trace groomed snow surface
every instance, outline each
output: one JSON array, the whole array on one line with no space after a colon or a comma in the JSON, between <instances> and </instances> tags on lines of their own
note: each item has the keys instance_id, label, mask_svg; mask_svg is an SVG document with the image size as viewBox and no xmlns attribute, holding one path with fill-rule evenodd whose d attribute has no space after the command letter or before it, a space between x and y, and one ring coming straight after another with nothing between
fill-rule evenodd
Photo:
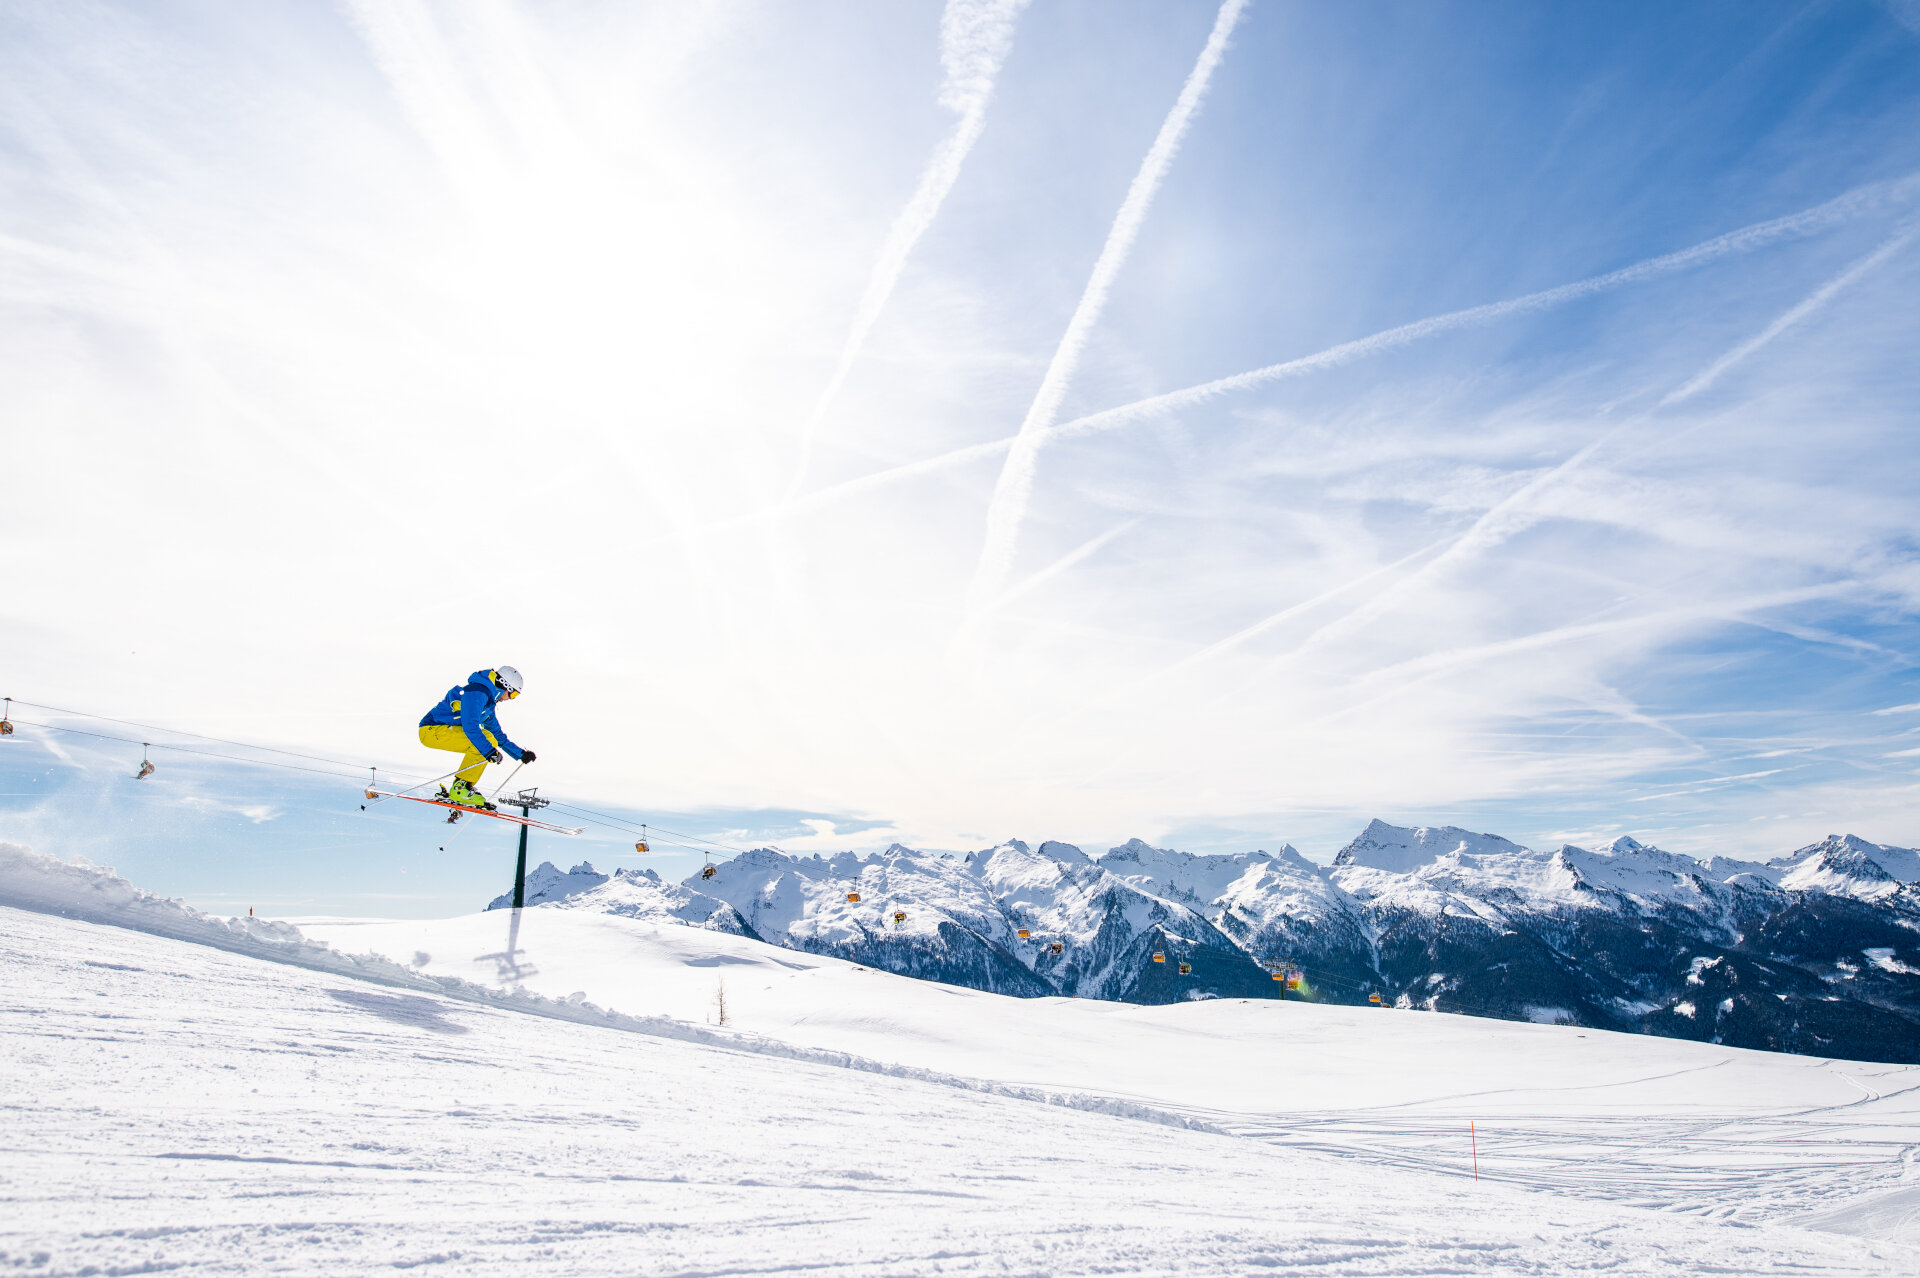
<instances>
[{"instance_id":1,"label":"groomed snow surface","mask_svg":"<svg viewBox=\"0 0 1920 1278\"><path fill-rule=\"evenodd\" d=\"M1920 1069L1758 1053L1672 1040L1415 1012L1224 1000L1160 1007L998 996L911 980L693 927L546 906L430 922L217 920L145 894L106 872L0 844L0 1202L0 1273L352 1273L438 1265L462 1274L945 1274L1920 1273Z\"/></svg>"}]
</instances>

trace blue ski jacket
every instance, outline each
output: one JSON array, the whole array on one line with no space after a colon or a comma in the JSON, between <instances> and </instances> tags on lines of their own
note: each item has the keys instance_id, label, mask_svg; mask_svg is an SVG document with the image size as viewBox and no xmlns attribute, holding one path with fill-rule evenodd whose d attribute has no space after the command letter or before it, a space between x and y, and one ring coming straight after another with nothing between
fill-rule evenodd
<instances>
[{"instance_id":1,"label":"blue ski jacket","mask_svg":"<svg viewBox=\"0 0 1920 1278\"><path fill-rule=\"evenodd\" d=\"M507 737L496 718L495 705L503 694L493 680L491 670L480 670L471 674L465 684L453 688L422 718L420 726L439 725L460 726L474 749L483 757L491 754L495 748L482 731L491 732L501 750L517 761L524 751Z\"/></svg>"}]
</instances>

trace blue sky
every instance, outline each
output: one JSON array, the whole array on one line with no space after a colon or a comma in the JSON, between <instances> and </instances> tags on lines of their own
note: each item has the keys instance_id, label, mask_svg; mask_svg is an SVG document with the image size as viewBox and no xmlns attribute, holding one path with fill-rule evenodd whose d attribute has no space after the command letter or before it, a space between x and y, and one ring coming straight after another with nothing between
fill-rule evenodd
<instances>
[{"instance_id":1,"label":"blue sky","mask_svg":"<svg viewBox=\"0 0 1920 1278\"><path fill-rule=\"evenodd\" d=\"M1910 2L1637 6L1068 3L561 5L0 5L0 392L9 484L0 511L0 694L372 765L429 771L412 726L445 686L478 665L511 661L530 681L508 727L541 753L531 779L579 802L729 842L966 848L1009 837L1331 853L1369 818L1472 825L1537 845L1630 834L1681 851L1771 855L1839 829L1905 845L1920 840L1917 641L1920 364L1920 14ZM0 748L0 835L133 867L154 887L276 908L365 910L371 870L428 881L392 911L429 914L493 892L498 873L302 774L182 759L136 787L121 745L64 746L27 727Z\"/></svg>"}]
</instances>

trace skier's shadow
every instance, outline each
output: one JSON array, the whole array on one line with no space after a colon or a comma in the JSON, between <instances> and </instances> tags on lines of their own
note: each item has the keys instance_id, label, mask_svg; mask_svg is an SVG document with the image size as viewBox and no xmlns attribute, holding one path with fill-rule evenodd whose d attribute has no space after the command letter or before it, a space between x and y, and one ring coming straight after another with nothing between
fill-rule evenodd
<instances>
[{"instance_id":1,"label":"skier's shadow","mask_svg":"<svg viewBox=\"0 0 1920 1278\"><path fill-rule=\"evenodd\" d=\"M517 944L521 921L521 909L509 909L510 921L505 949L501 952L476 956L476 961L492 960L496 965L496 977L503 983L518 984L539 973L537 967L522 960L522 952Z\"/></svg>"},{"instance_id":2,"label":"skier's shadow","mask_svg":"<svg viewBox=\"0 0 1920 1278\"><path fill-rule=\"evenodd\" d=\"M358 990L328 990L329 995L337 1001L399 1024L445 1034L466 1034L469 1028L447 1019L445 1006L436 1000L412 995L390 995Z\"/></svg>"}]
</instances>

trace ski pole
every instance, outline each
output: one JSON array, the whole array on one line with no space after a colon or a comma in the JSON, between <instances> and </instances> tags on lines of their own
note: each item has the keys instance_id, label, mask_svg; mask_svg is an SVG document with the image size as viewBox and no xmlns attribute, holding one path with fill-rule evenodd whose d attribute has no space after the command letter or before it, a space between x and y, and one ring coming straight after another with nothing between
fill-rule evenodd
<instances>
[{"instance_id":1,"label":"ski pole","mask_svg":"<svg viewBox=\"0 0 1920 1278\"><path fill-rule=\"evenodd\" d=\"M467 822L456 822L453 834L447 836L444 843L438 847L443 854L451 844L467 827ZM466 814L456 812L455 818Z\"/></svg>"},{"instance_id":2,"label":"ski pole","mask_svg":"<svg viewBox=\"0 0 1920 1278\"><path fill-rule=\"evenodd\" d=\"M515 769L503 780L490 797L490 799L497 799L506 786L521 769L525 766L524 762L518 762Z\"/></svg>"},{"instance_id":3,"label":"ski pole","mask_svg":"<svg viewBox=\"0 0 1920 1278\"><path fill-rule=\"evenodd\" d=\"M405 794L411 791L446 780L458 774L460 767L449 772L405 788L395 794Z\"/></svg>"},{"instance_id":4,"label":"ski pole","mask_svg":"<svg viewBox=\"0 0 1920 1278\"><path fill-rule=\"evenodd\" d=\"M375 795L371 786L368 791L370 803L361 805L363 810L370 804L377 804L383 802L392 797L399 797L407 795L410 791L419 789L445 780L457 774L458 768L453 771L394 792L390 795L383 794Z\"/></svg>"}]
</instances>

